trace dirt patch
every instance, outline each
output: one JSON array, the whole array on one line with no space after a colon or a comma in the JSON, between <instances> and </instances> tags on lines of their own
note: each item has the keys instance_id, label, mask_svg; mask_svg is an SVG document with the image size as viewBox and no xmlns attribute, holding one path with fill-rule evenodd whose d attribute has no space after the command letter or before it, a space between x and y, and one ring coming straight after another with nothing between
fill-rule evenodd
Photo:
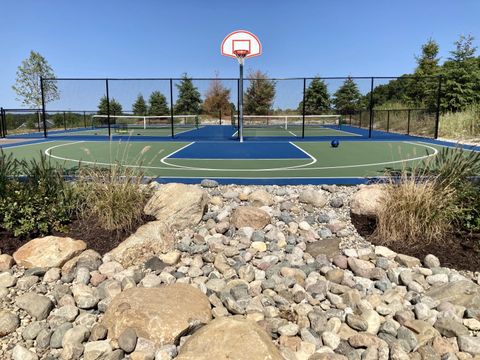
<instances>
[{"instance_id":1,"label":"dirt patch","mask_svg":"<svg viewBox=\"0 0 480 360\"><path fill-rule=\"evenodd\" d=\"M55 232L51 235L66 237L70 237L78 240L82 240L87 244L87 248L95 250L102 255L116 247L123 241L130 236L134 232L123 232L109 231L99 228L93 221L76 220L69 225L67 230L63 232ZM32 239L32 238L23 239L14 237L8 232L4 231L0 231L0 252L12 255L17 249ZM153 217L145 215L138 227L139 227L149 221L155 220Z\"/></svg>"},{"instance_id":2,"label":"dirt patch","mask_svg":"<svg viewBox=\"0 0 480 360\"><path fill-rule=\"evenodd\" d=\"M422 246L422 242L414 249L401 243L395 243L388 246L393 251L415 257L423 261L426 255L432 254L438 257L443 267L453 268L459 270L480 271L480 233L473 233L458 232L451 235L448 241L444 241L434 245L430 244ZM375 229L375 221L367 220L352 216L352 222L356 228L358 233L374 245L383 245L371 235Z\"/></svg>"}]
</instances>

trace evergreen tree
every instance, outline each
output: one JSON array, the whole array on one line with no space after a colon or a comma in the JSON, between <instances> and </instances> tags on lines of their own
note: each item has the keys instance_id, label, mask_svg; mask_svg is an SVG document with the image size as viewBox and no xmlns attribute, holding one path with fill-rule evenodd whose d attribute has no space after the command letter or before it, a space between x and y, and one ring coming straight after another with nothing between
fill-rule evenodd
<instances>
[{"instance_id":1,"label":"evergreen tree","mask_svg":"<svg viewBox=\"0 0 480 360\"><path fill-rule=\"evenodd\" d=\"M187 74L183 74L180 84L176 84L178 91L178 98L176 104L175 102L174 111L175 113L184 115L189 114L195 115L200 113L202 100L201 99L201 95L197 88L194 85L191 79L187 77Z\"/></svg>"},{"instance_id":2,"label":"evergreen tree","mask_svg":"<svg viewBox=\"0 0 480 360\"><path fill-rule=\"evenodd\" d=\"M357 111L359 107L362 96L356 84L350 76L344 82L340 88L335 92L334 97L332 101L334 105L336 110L343 114L351 114Z\"/></svg>"},{"instance_id":3,"label":"evergreen tree","mask_svg":"<svg viewBox=\"0 0 480 360\"><path fill-rule=\"evenodd\" d=\"M306 90L305 95L305 115L316 115L321 114L326 111L330 109L330 104L331 102L330 97L326 83L321 78L315 77L310 83ZM297 110L301 113L303 112L303 101L301 101Z\"/></svg>"},{"instance_id":4,"label":"evergreen tree","mask_svg":"<svg viewBox=\"0 0 480 360\"><path fill-rule=\"evenodd\" d=\"M159 91L156 91L152 92L149 98L148 115L155 116L169 115L170 113L169 107L165 96Z\"/></svg>"},{"instance_id":5,"label":"evergreen tree","mask_svg":"<svg viewBox=\"0 0 480 360\"><path fill-rule=\"evenodd\" d=\"M455 50L451 51L452 57L444 63L442 73L445 78L442 91L442 101L441 106L443 111L459 111L464 109L469 105L473 103L480 103L480 59L474 57L477 47L473 45L474 38L470 35L465 36L461 35L459 39L455 43Z\"/></svg>"},{"instance_id":6,"label":"evergreen tree","mask_svg":"<svg viewBox=\"0 0 480 360\"><path fill-rule=\"evenodd\" d=\"M245 114L256 115L268 115L272 108L276 92L276 83L268 78L266 74L260 71L250 72L249 77L249 85L244 96L244 110Z\"/></svg>"},{"instance_id":7,"label":"evergreen tree","mask_svg":"<svg viewBox=\"0 0 480 360\"><path fill-rule=\"evenodd\" d=\"M438 59L439 46L433 39L429 39L426 43L422 45L422 54L416 58L417 66L413 77L405 80L407 87L407 94L409 99L409 103L417 107L426 107L433 110L436 106L436 102L438 85L438 80L434 76L438 75L439 71L439 57Z\"/></svg>"},{"instance_id":8,"label":"evergreen tree","mask_svg":"<svg viewBox=\"0 0 480 360\"><path fill-rule=\"evenodd\" d=\"M55 76L53 70L44 57L37 52L31 51L29 57L23 61L17 70L16 77L16 82L12 87L18 96L22 103L31 108L40 108L42 105L42 99L40 78L54 78ZM44 99L46 103L59 99L59 92L57 86L56 81L52 80L48 80L43 82Z\"/></svg>"},{"instance_id":9,"label":"evergreen tree","mask_svg":"<svg viewBox=\"0 0 480 360\"><path fill-rule=\"evenodd\" d=\"M207 91L203 105L203 111L208 114L216 116L220 114L225 115L230 114L231 110L230 99L230 89L227 89L218 78L214 78L211 82Z\"/></svg>"},{"instance_id":10,"label":"evergreen tree","mask_svg":"<svg viewBox=\"0 0 480 360\"><path fill-rule=\"evenodd\" d=\"M137 98L132 106L132 108L134 115L143 116L147 114L147 106L144 98L142 94L138 94Z\"/></svg>"},{"instance_id":11,"label":"evergreen tree","mask_svg":"<svg viewBox=\"0 0 480 360\"><path fill-rule=\"evenodd\" d=\"M110 115L123 115L122 106L116 99L112 98L110 100L110 105L108 108L108 102L106 96L103 96L100 100L98 107L98 114L101 115L106 115L108 114L108 110L110 111Z\"/></svg>"}]
</instances>

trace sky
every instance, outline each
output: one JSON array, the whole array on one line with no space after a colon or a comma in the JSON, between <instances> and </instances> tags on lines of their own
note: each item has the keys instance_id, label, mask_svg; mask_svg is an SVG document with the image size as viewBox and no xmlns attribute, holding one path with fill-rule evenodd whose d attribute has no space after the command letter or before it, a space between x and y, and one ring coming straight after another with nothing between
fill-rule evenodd
<instances>
[{"instance_id":1,"label":"sky","mask_svg":"<svg viewBox=\"0 0 480 360\"><path fill-rule=\"evenodd\" d=\"M43 55L51 65L57 77L179 77L184 72L193 77L212 77L217 71L220 77L238 77L238 66L235 60L220 55L220 45L226 34L238 29L249 30L257 35L262 43L263 56L247 60L246 71L261 69L272 77L350 76L396 76L413 71L422 44L431 37L439 43L442 61L448 57L459 34L472 34L480 46L480 1L476 0L296 0L245 0L241 1L217 0L180 0L172 1L150 0L1 0L0 7L2 18L0 25L0 106L7 108L22 107L11 87L14 83L18 65L34 50ZM56 105L87 108L96 106L87 94L96 92L91 88L99 83L80 86L65 84L64 95L70 99ZM298 84L284 82L277 91L285 106L295 103L300 95ZM149 84L118 84L116 93L117 99L123 96L127 102L133 94L151 89Z\"/></svg>"}]
</instances>

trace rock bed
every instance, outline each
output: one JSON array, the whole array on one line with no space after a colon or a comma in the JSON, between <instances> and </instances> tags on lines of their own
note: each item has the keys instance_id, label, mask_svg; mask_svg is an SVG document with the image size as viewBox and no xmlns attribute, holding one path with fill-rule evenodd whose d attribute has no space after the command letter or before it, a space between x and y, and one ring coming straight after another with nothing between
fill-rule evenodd
<instances>
[{"instance_id":1,"label":"rock bed","mask_svg":"<svg viewBox=\"0 0 480 360\"><path fill-rule=\"evenodd\" d=\"M12 256L0 254L0 358L17 360L46 359L210 359L214 358L311 360L326 359L445 359L480 359L480 290L478 273L462 273L443 267L435 256L430 255L421 260L396 253L384 247L373 246L358 235L350 220L350 202L360 188L331 186L265 187L217 186L216 182L204 181L204 188L176 184L163 186L145 209L158 220L145 225L116 249L102 256L80 242L65 238L48 237L26 245Z\"/></svg>"}]
</instances>

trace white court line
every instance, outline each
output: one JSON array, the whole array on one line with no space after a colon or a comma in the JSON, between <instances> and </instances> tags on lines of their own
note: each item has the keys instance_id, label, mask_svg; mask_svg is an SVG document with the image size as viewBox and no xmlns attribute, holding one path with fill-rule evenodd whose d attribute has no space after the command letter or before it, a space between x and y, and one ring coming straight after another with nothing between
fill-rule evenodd
<instances>
[{"instance_id":1,"label":"white court line","mask_svg":"<svg viewBox=\"0 0 480 360\"><path fill-rule=\"evenodd\" d=\"M290 133L296 137L298 136L294 133L290 131L287 131Z\"/></svg>"},{"instance_id":2,"label":"white court line","mask_svg":"<svg viewBox=\"0 0 480 360\"><path fill-rule=\"evenodd\" d=\"M247 172L261 172L297 170L318 170L337 169L352 168L376 166L381 165L386 165L421 160L438 155L438 150L430 146L423 144L419 145L431 149L434 153L418 157L384 162L361 164L335 166L313 167L305 167L309 164L280 168L260 169L223 169L201 168L183 166L167 163L166 161L162 161L163 164L168 165L168 167L149 166L124 164L125 167L137 168L171 170L188 170L228 172L236 171ZM86 164L111 166L113 163L107 163L86 161L61 157L50 154L50 151L57 148L84 142L86 141L79 141L70 143L57 145L44 150L46 155L59 160L75 162L76 163L80 162ZM166 156L161 160L163 160L194 143L190 143ZM311 162L314 163L318 160L304 150L294 144L292 144L304 152L315 161ZM417 145L417 143L404 141L403 143L407 143Z\"/></svg>"},{"instance_id":3,"label":"white court line","mask_svg":"<svg viewBox=\"0 0 480 360\"><path fill-rule=\"evenodd\" d=\"M238 129L237 131L230 137L235 137L238 133Z\"/></svg>"}]
</instances>

